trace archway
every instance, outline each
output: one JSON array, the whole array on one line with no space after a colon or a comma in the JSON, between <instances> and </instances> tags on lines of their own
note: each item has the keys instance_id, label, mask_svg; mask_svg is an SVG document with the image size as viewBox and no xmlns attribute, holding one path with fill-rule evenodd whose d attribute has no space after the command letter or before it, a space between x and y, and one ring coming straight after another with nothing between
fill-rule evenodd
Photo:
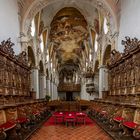
<instances>
[{"instance_id":1,"label":"archway","mask_svg":"<svg viewBox=\"0 0 140 140\"><path fill-rule=\"evenodd\" d=\"M109 79L108 70L108 66L110 62L111 47L110 43L108 46L107 44L107 46L104 53L103 58L103 60L102 73L101 72L103 84L102 85L102 94L103 96L101 97L106 98L108 94L108 85Z\"/></svg>"},{"instance_id":2,"label":"archway","mask_svg":"<svg viewBox=\"0 0 140 140\"><path fill-rule=\"evenodd\" d=\"M44 73L43 62L41 60L39 63L39 73L43 74Z\"/></svg>"},{"instance_id":3,"label":"archway","mask_svg":"<svg viewBox=\"0 0 140 140\"><path fill-rule=\"evenodd\" d=\"M31 85L30 89L31 87L30 91L34 92L35 90L35 77L34 72L35 62L35 58L33 50L31 46L28 46L28 65L30 66L31 70L30 78L31 80ZM37 98L35 96L35 94L33 98ZM32 94L32 96L33 96L33 95Z\"/></svg>"},{"instance_id":4,"label":"archway","mask_svg":"<svg viewBox=\"0 0 140 140\"><path fill-rule=\"evenodd\" d=\"M49 71L47 67L46 72L46 95L52 96L51 95L51 90L50 92L51 88L51 84L49 75Z\"/></svg>"},{"instance_id":5,"label":"archway","mask_svg":"<svg viewBox=\"0 0 140 140\"><path fill-rule=\"evenodd\" d=\"M94 83L95 93L94 94L97 99L99 96L99 63L98 59L95 63L94 74Z\"/></svg>"},{"instance_id":6,"label":"archway","mask_svg":"<svg viewBox=\"0 0 140 140\"><path fill-rule=\"evenodd\" d=\"M41 60L39 63L39 76L38 74L39 80L39 97L40 99L45 97L46 92L45 94L44 91L45 93L44 88L44 83L45 85L44 81L45 83L44 78L44 72L43 63Z\"/></svg>"},{"instance_id":7,"label":"archway","mask_svg":"<svg viewBox=\"0 0 140 140\"><path fill-rule=\"evenodd\" d=\"M106 49L103 56L103 65L108 66L110 59L111 49L111 45L108 45L106 48Z\"/></svg>"},{"instance_id":8,"label":"archway","mask_svg":"<svg viewBox=\"0 0 140 140\"><path fill-rule=\"evenodd\" d=\"M94 0L79 0L79 2L78 6L76 6L75 1L72 3L69 1L68 1L64 3L63 0L55 1L57 0L52 0L50 1L46 0L42 0L41 3L37 0L35 0L28 6L27 10L28 8L27 12L26 9L22 19L22 32L26 34L24 35L27 35L29 24L30 26L31 21L36 14L44 8L48 6L50 6L54 7L57 3L58 2L60 6L58 6L55 10L53 7L54 12L52 16L51 17L54 17L55 13L56 13L61 9L64 7L69 6L70 6L74 7L78 9L87 17L89 16L89 14L86 9L86 8L83 9L82 7L91 7L89 6L95 7L101 11L103 11L101 12L107 15L105 16L109 16L110 20L111 20L110 23L112 27L112 33L118 31L118 26L119 22L117 16L117 6L115 4L113 5L107 0L95 2ZM49 9L51 13L52 14L51 10ZM52 20L51 18L49 19ZM63 4L60 4L61 3ZM103 7L105 8L102 8Z\"/></svg>"}]
</instances>

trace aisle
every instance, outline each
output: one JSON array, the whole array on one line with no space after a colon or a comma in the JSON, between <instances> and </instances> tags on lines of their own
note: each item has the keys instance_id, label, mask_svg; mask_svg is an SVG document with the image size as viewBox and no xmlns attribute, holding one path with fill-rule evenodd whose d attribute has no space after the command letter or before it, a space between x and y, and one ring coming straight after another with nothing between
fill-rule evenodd
<instances>
[{"instance_id":1,"label":"aisle","mask_svg":"<svg viewBox=\"0 0 140 140\"><path fill-rule=\"evenodd\" d=\"M70 126L66 127L65 125L61 124L54 125L54 121L52 116L36 133L29 139L32 140L112 140L98 125L93 122L90 121L93 121L88 118L88 122L87 125L77 125L74 127Z\"/></svg>"}]
</instances>

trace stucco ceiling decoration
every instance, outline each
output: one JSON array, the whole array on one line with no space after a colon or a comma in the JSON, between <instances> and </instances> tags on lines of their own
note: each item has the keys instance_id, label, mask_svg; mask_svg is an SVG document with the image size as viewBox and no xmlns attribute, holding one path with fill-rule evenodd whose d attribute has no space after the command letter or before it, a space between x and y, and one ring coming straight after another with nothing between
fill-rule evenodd
<instances>
[{"instance_id":1,"label":"stucco ceiling decoration","mask_svg":"<svg viewBox=\"0 0 140 140\"><path fill-rule=\"evenodd\" d=\"M54 17L52 22L51 23L51 27L50 34L49 39L50 37L50 42L53 42L54 46L54 51L56 51L56 55L58 60L59 65L59 69L67 71L68 71L69 74L72 67L72 71L79 68L82 51L84 51L84 48L82 48L82 44L83 40L87 40L88 36L87 23L82 14L76 9L72 7L68 7L61 9Z\"/></svg>"},{"instance_id":2,"label":"stucco ceiling decoration","mask_svg":"<svg viewBox=\"0 0 140 140\"><path fill-rule=\"evenodd\" d=\"M30 6L29 3L27 0L24 1L28 4L26 7L26 4L25 5L24 10L21 10L25 12L23 13L22 14L22 32L26 35L30 26L31 21L36 14L42 9L48 6L49 6L53 7L54 9L53 10L55 15L60 9L62 9L63 7L67 7L69 6L77 8L83 15L89 19L93 18L89 15L89 11L90 11L94 12L92 11L93 6L94 7L96 8L103 13L107 15L107 14L110 15L111 20L112 20L110 24L112 26L112 30L117 31L118 22L117 12L116 2L115 4L114 0L103 0L105 1L99 0L72 0L74 1L68 0L64 0L66 1L60 0L30 0ZM55 6L53 5L60 5L59 8L59 9L55 8L57 9L54 8ZM48 14L52 16L53 18L54 16L52 14L52 10L51 13ZM89 7L92 7L90 10L89 9ZM58 11L55 11L56 9Z\"/></svg>"}]
</instances>

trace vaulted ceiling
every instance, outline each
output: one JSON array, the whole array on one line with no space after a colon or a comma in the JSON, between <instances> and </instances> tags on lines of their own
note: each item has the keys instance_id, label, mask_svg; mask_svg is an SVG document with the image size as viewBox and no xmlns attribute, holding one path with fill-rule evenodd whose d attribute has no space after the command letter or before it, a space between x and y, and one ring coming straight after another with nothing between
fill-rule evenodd
<instances>
[{"instance_id":1,"label":"vaulted ceiling","mask_svg":"<svg viewBox=\"0 0 140 140\"><path fill-rule=\"evenodd\" d=\"M51 63L55 63L55 67L57 70L61 79L67 78L67 80L72 80L74 76L85 68L89 58L90 53L92 52L95 36L95 34L98 34L102 27L103 22L102 20L102 16L110 16L111 13L114 16L117 12L117 4L119 0L103 0L105 1L99 0L60 0L18 0L19 9L19 13L21 17L21 28L25 34L29 28L31 20L35 17L41 21L36 24L38 29L38 35L40 35L43 31L47 29L47 32L44 34L48 34L48 42L47 46L50 57ZM112 22L115 22L116 18L115 20Z\"/></svg>"},{"instance_id":2,"label":"vaulted ceiling","mask_svg":"<svg viewBox=\"0 0 140 140\"><path fill-rule=\"evenodd\" d=\"M83 46L84 40L87 40L89 36L87 28L87 23L84 17L76 8L70 7L66 7L62 9L55 15L51 24L50 37L49 35L50 40L53 44L54 51L56 52L56 56L58 60L58 70L62 78L67 77L67 78L72 80L72 78L75 72L77 72L80 68L82 56L82 51L86 50L84 44Z\"/></svg>"},{"instance_id":3,"label":"vaulted ceiling","mask_svg":"<svg viewBox=\"0 0 140 140\"><path fill-rule=\"evenodd\" d=\"M61 9L65 7L74 7L78 9L83 14L87 21L88 22L89 22L91 26L93 22L93 17L91 16L94 16L93 11L94 7L95 7L100 11L101 11L105 14L107 14L112 17L115 23L113 24L117 24L114 26L118 26L119 24L119 22L118 21L120 8L118 2L119 1L121 0L17 0L18 2L19 10L18 14L20 15L21 23L21 28L22 32L26 33L29 27L29 25L33 17L40 11L46 7L48 9L47 12L48 14L46 22L49 23L53 20L52 19L57 12ZM46 25L48 25L47 23Z\"/></svg>"}]
</instances>

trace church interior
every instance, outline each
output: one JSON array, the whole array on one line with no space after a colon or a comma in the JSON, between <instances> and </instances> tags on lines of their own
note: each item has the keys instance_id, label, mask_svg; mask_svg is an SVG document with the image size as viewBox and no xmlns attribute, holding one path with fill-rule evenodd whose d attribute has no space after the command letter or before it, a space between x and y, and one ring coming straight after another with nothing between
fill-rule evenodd
<instances>
[{"instance_id":1,"label":"church interior","mask_svg":"<svg viewBox=\"0 0 140 140\"><path fill-rule=\"evenodd\" d=\"M0 140L93 140L140 140L140 47L140 0L0 0L0 94Z\"/></svg>"}]
</instances>

